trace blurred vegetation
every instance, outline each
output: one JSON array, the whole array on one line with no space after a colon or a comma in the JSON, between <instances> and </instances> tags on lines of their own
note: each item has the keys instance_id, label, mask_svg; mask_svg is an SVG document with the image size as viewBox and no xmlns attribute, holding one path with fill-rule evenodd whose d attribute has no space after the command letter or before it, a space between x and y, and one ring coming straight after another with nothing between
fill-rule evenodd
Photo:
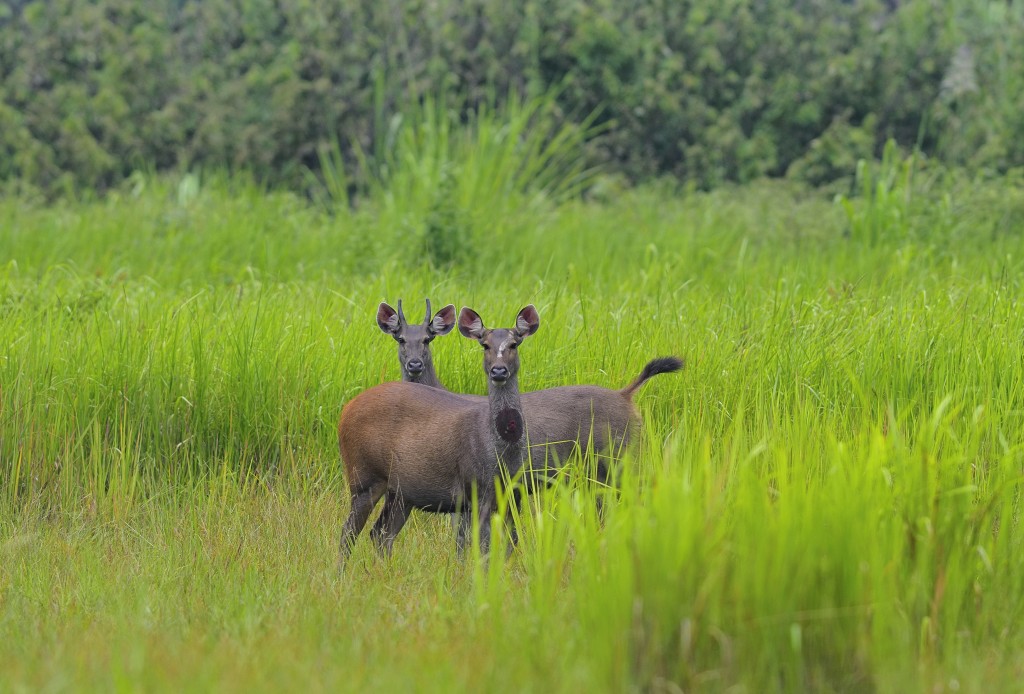
<instances>
[{"instance_id":1,"label":"blurred vegetation","mask_svg":"<svg viewBox=\"0 0 1024 694\"><path fill-rule=\"evenodd\" d=\"M352 170L342 178L349 197L386 163L404 112L428 101L444 105L456 121L470 122L479 110L556 93L546 128L557 133L573 127L600 136L587 138L586 161L627 182L669 175L706 189L727 182L785 175L818 185L848 178L859 160L880 156L887 140L949 165L999 174L1024 164L1024 2L973 0L949 3L936 0L879 1L641 0L634 2L559 0L498 1L300 0L21 0L0 6L0 182L51 194L110 189L139 170L220 170L252 172L264 184L306 189L326 160Z\"/></svg>"}]
</instances>

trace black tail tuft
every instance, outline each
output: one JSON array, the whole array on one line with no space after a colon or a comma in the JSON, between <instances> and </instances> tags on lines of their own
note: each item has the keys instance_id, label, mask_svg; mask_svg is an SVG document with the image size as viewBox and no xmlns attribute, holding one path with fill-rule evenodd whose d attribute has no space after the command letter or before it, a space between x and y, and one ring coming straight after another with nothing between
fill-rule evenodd
<instances>
[{"instance_id":1,"label":"black tail tuft","mask_svg":"<svg viewBox=\"0 0 1024 694\"><path fill-rule=\"evenodd\" d=\"M684 360L673 356L671 357L660 357L652 360L646 364L638 378L631 383L623 392L627 395L630 396L646 382L650 378L659 374L675 372L681 370L684 366Z\"/></svg>"}]
</instances>

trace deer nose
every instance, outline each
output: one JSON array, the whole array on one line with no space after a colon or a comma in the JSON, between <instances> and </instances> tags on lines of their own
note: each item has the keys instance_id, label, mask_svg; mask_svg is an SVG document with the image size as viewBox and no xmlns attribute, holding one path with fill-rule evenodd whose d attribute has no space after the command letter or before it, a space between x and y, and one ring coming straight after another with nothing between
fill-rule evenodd
<instances>
[{"instance_id":1,"label":"deer nose","mask_svg":"<svg viewBox=\"0 0 1024 694\"><path fill-rule=\"evenodd\" d=\"M406 367L410 374L418 374L422 372L424 367L422 360L416 359L407 361Z\"/></svg>"},{"instance_id":2,"label":"deer nose","mask_svg":"<svg viewBox=\"0 0 1024 694\"><path fill-rule=\"evenodd\" d=\"M505 381L509 375L509 371L507 367L503 366L493 366L490 370L492 380L499 382Z\"/></svg>"}]
</instances>

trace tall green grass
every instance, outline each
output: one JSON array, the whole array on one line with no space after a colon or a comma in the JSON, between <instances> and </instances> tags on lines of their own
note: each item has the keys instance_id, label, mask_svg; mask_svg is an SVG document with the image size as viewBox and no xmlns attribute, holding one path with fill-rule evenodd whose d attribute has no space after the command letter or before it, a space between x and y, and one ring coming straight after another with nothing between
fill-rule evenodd
<instances>
[{"instance_id":1,"label":"tall green grass","mask_svg":"<svg viewBox=\"0 0 1024 694\"><path fill-rule=\"evenodd\" d=\"M409 251L396 219L425 229L432 209L418 194L330 209L235 178L135 179L134 186L103 200L42 207L21 199L0 200L0 578L0 671L9 689L416 689L856 691L1010 691L1024 676L1024 545L1020 520L1024 470L1021 281L1024 260L1019 181L968 182L936 176L913 177L897 198L869 194L836 205L807 191L769 184L703 194L652 186L601 204L556 194L525 208L482 195L516 222L488 219L465 177L442 197L464 218L470 254L437 261ZM522 354L524 389L579 382L621 387L654 355L684 355L688 369L652 380L637 398L646 420L641 445L623 461L616 490L595 490L580 463L520 511L521 543L508 559L459 563L447 520L417 513L389 559L378 558L363 537L346 572L335 574L336 542L348 504L336 448L336 418L347 398L398 373L392 344L373 324L376 302L424 298L476 307L490 324L503 324L527 301L537 304L543 325ZM484 392L479 349L456 336L434 341L440 376L453 391ZM431 168L415 183L418 154L391 185L444 189L444 167ZM429 118L407 135L437 136ZM594 494L606 495L603 519L595 514Z\"/></svg>"},{"instance_id":2,"label":"tall green grass","mask_svg":"<svg viewBox=\"0 0 1024 694\"><path fill-rule=\"evenodd\" d=\"M526 99L511 94L501 109L483 104L469 113L455 112L443 101L429 99L376 124L381 133L373 152L365 152L357 141L353 143L359 167L354 176L345 168L340 141L321 150L319 175L308 174L314 199L334 214L351 215L351 206L361 207L371 219L375 231L389 229L383 251L403 261L443 268L455 264L474 263L486 267L501 261L507 251L491 244L494 235L514 237L527 231L556 204L574 198L597 173L584 162L584 141L600 132L589 117L578 125L561 122L551 95ZM364 181L360 190L353 180Z\"/></svg>"}]
</instances>

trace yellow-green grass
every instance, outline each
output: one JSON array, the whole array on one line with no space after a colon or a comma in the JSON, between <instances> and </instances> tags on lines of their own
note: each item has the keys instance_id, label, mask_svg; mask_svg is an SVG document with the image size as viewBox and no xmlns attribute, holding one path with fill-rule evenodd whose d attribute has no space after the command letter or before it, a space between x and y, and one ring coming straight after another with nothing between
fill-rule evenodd
<instances>
[{"instance_id":1,"label":"yellow-green grass","mask_svg":"<svg viewBox=\"0 0 1024 694\"><path fill-rule=\"evenodd\" d=\"M923 194L886 184L842 205L777 184L699 194L655 187L587 203L570 197L502 210L503 218L490 224L484 207L459 202L463 231L445 241L467 244L443 266L422 260L424 208L394 204L329 209L240 180L183 178L178 184L144 179L109 199L42 206L23 199L0 200L0 546L0 690L387 690L660 691L1009 691L1024 679L1024 544L1020 518L1024 469L1024 372L1021 361L1024 242L1020 188L998 182L972 187L932 182ZM538 306L542 327L521 352L524 390L574 383L625 386L651 356L685 356L686 371L649 381L637 399L646 419L641 445L623 462L617 490L594 490L580 464L521 511L521 543L508 559L459 562L448 518L416 513L388 559L377 557L364 534L346 571L336 573L337 541L348 503L336 443L336 419L347 398L398 373L394 345L373 323L376 303L401 299L412 308L425 298L475 307L489 324L506 325L526 302ZM440 377L454 391L484 393L480 347L453 334L433 343ZM602 520L595 514L594 494L606 495Z\"/></svg>"}]
</instances>

